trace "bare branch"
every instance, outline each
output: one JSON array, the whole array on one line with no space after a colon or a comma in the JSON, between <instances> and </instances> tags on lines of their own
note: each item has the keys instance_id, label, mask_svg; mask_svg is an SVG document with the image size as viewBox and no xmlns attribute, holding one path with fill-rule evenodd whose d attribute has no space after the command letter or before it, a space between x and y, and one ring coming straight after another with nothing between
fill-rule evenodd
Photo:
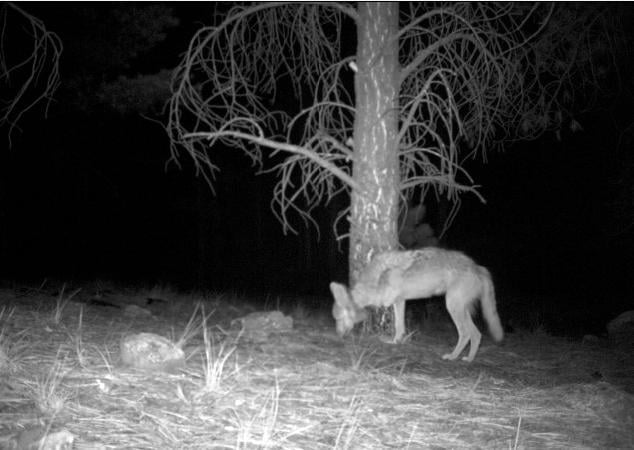
<instances>
[{"instance_id":1,"label":"bare branch","mask_svg":"<svg viewBox=\"0 0 634 450\"><path fill-rule=\"evenodd\" d=\"M356 22L358 22L359 18L357 11L353 8L343 3L335 2L309 2L311 3L325 7L333 8L341 12Z\"/></svg>"},{"instance_id":2,"label":"bare branch","mask_svg":"<svg viewBox=\"0 0 634 450\"><path fill-rule=\"evenodd\" d=\"M318 156L316 152L300 146L286 143L273 141L262 136L255 136L252 134L228 130L219 130L221 131L205 133L205 132L191 133L184 135L185 139L191 138L194 139L202 137L210 141L211 146L216 139L221 139L227 137L245 140L263 147L267 147L275 150L274 155L279 151L283 151L302 156L327 170L346 184L357 190L360 189L356 182L346 173L338 167L327 160ZM338 143L332 146L339 149L346 148L342 145ZM332 144L332 138L326 141Z\"/></svg>"},{"instance_id":3,"label":"bare branch","mask_svg":"<svg viewBox=\"0 0 634 450\"><path fill-rule=\"evenodd\" d=\"M359 189L349 173L352 157L351 150L344 145L350 135L354 114L353 101L341 82L342 71L351 59L342 59L340 53L341 22L345 16L356 20L356 12L348 5L325 3L316 5L265 3L260 5L233 8L219 25L202 29L195 36L184 59L174 75L169 119L167 130L172 140L172 157L176 162L180 148L184 149L210 182L217 167L210 160L210 148L216 145L239 148L264 172L278 171L281 175L274 193L276 212L286 229L293 229L288 224L286 213L294 210L306 219L306 213L322 200L315 194L340 192L341 185ZM307 91L315 94L310 105L291 117L285 110L271 108L282 98L292 95L302 101ZM271 157L285 151L290 156L270 169L263 169L263 149L272 150ZM282 81L293 90L278 93ZM301 183L294 185L291 181L298 177ZM333 184L336 179L341 184L337 187Z\"/></svg>"},{"instance_id":4,"label":"bare branch","mask_svg":"<svg viewBox=\"0 0 634 450\"><path fill-rule=\"evenodd\" d=\"M318 2L313 4L267 3L234 7L220 23L201 29L194 37L187 52L174 74L167 130L172 140L172 157L175 162L183 148L211 185L216 169L210 154L219 146L241 149L262 172L275 171L279 177L272 204L285 229L290 229L287 214L293 211L310 223L310 212L315 206L350 188L360 191L351 174L359 149L352 139L358 101L352 87L359 78L355 57L341 54L342 25L349 20L360 23L358 11L348 4ZM602 34L607 18L586 6L501 3L445 3L414 2L400 5L400 31L390 30L389 49L398 40L400 76L392 91L398 90L399 125L398 138L402 199L409 199L419 189L445 195L459 205L459 195L470 191L483 201L469 175L460 167L466 158L483 155L492 147L536 137L549 130L560 127L574 98L576 80L581 80L581 91L595 93L602 71L593 64L597 43L604 43L611 38ZM264 151L277 157L274 167L265 167ZM299 100L298 106L289 105L288 96ZM567 26L551 25L551 19Z\"/></svg>"},{"instance_id":5,"label":"bare branch","mask_svg":"<svg viewBox=\"0 0 634 450\"><path fill-rule=\"evenodd\" d=\"M0 82L10 86L12 79L17 79L19 85L14 89L9 88L10 98L1 99L2 105L0 112L0 126L7 124L9 128L8 135L10 144L13 130L24 115L42 100L47 99L47 109L53 95L59 84L59 61L63 46L61 40L55 33L48 31L42 21L26 12L13 3L4 3L0 9L1 18L0 39ZM15 44L10 44L11 56L7 55L6 40L19 32L27 32L28 38L32 43L31 52L25 55L15 55ZM30 32L25 28L14 26L19 20L15 18L8 19L13 12L29 26ZM44 84L39 80L45 76Z\"/></svg>"}]
</instances>

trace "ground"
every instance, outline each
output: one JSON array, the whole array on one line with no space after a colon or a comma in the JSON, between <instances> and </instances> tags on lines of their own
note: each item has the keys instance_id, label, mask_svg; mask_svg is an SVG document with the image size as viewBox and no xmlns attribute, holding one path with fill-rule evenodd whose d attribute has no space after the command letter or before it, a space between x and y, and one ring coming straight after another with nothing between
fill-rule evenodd
<instances>
[{"instance_id":1,"label":"ground","mask_svg":"<svg viewBox=\"0 0 634 450\"><path fill-rule=\"evenodd\" d=\"M537 332L509 332L500 346L485 337L474 363L442 361L440 357L454 346L456 337L450 326L433 326L419 332L407 343L395 346L382 343L377 337L337 337L329 312L332 299L278 299L269 295L267 303L235 294L182 294L169 289L95 288L94 284L79 291L66 287L11 288L0 291L0 448L16 448L27 433L49 434L65 429L75 437L75 448L133 448L137 449L200 448L368 449L471 448L634 448L634 374L632 353L613 348L605 341L572 341ZM122 335L150 331L180 342L188 358L185 367L173 373L147 372L121 366L117 356ZM253 311L279 309L294 318L294 330L254 342L243 339L233 320ZM122 307L128 303L148 313L126 313ZM201 329L203 311L206 316L206 334Z\"/></svg>"}]
</instances>

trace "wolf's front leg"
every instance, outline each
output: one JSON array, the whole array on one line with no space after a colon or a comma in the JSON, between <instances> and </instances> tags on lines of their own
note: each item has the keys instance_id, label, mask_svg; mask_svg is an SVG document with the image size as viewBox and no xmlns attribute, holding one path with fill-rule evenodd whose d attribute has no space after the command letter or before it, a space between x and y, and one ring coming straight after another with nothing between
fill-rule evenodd
<instances>
[{"instance_id":1,"label":"wolf's front leg","mask_svg":"<svg viewBox=\"0 0 634 450\"><path fill-rule=\"evenodd\" d=\"M401 343L405 335L405 302L403 301L397 300L392 303L394 312L394 326L395 332L393 337L381 336L380 339L383 343L392 344L397 344Z\"/></svg>"}]
</instances>

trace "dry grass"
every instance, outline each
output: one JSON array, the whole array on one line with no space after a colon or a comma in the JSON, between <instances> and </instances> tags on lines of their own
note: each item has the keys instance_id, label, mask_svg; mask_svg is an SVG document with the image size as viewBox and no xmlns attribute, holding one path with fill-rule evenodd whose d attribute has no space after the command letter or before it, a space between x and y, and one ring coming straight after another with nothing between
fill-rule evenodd
<instances>
[{"instance_id":1,"label":"dry grass","mask_svg":"<svg viewBox=\"0 0 634 450\"><path fill-rule=\"evenodd\" d=\"M335 337L326 305L321 316L313 310L299 309L301 320L292 333L271 337L267 343L248 343L230 321L251 311L239 297L189 295L183 298L171 289L151 293L170 301L150 306L154 317L125 317L119 309L65 301L66 295L47 296L40 292L17 298L12 291L0 291L0 356L6 359L0 367L0 448L12 448L20 431L41 426L47 433L65 429L75 434L75 448L195 449L200 448L248 449L257 448L309 449L450 448L521 449L530 448L634 448L634 385L631 354L619 353L601 344L590 346L554 338L542 333L511 334L501 347L486 341L473 364L442 361L439 356L454 344L454 334L418 336L401 346L386 345L373 338L352 338L342 341ZM117 355L120 337L129 332L152 332L166 336L181 336L179 341L187 355L187 367L177 374L147 373L120 366ZM148 295L148 291L125 294L131 302Z\"/></svg>"}]
</instances>

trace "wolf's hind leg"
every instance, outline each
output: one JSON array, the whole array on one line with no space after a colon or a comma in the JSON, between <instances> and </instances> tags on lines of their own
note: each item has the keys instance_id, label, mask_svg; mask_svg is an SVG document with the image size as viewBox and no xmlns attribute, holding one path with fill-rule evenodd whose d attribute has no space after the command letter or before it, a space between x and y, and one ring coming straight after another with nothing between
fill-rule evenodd
<instances>
[{"instance_id":1,"label":"wolf's hind leg","mask_svg":"<svg viewBox=\"0 0 634 450\"><path fill-rule=\"evenodd\" d=\"M468 339L470 342L470 348L468 356L463 357L463 361L469 362L473 361L479 348L481 340L481 334L473 322L472 318L468 310L466 312L467 315L466 322L467 333L469 337Z\"/></svg>"},{"instance_id":2,"label":"wolf's hind leg","mask_svg":"<svg viewBox=\"0 0 634 450\"><path fill-rule=\"evenodd\" d=\"M466 361L471 362L475 356L479 346L481 338L481 334L477 329L471 318L469 311L465 304L464 300L454 294L447 293L446 303L448 311L456 327L458 334L458 341L454 349L451 353L443 355L442 359L449 360L455 360L463 351L468 343L471 343L469 354L463 358Z\"/></svg>"}]
</instances>

